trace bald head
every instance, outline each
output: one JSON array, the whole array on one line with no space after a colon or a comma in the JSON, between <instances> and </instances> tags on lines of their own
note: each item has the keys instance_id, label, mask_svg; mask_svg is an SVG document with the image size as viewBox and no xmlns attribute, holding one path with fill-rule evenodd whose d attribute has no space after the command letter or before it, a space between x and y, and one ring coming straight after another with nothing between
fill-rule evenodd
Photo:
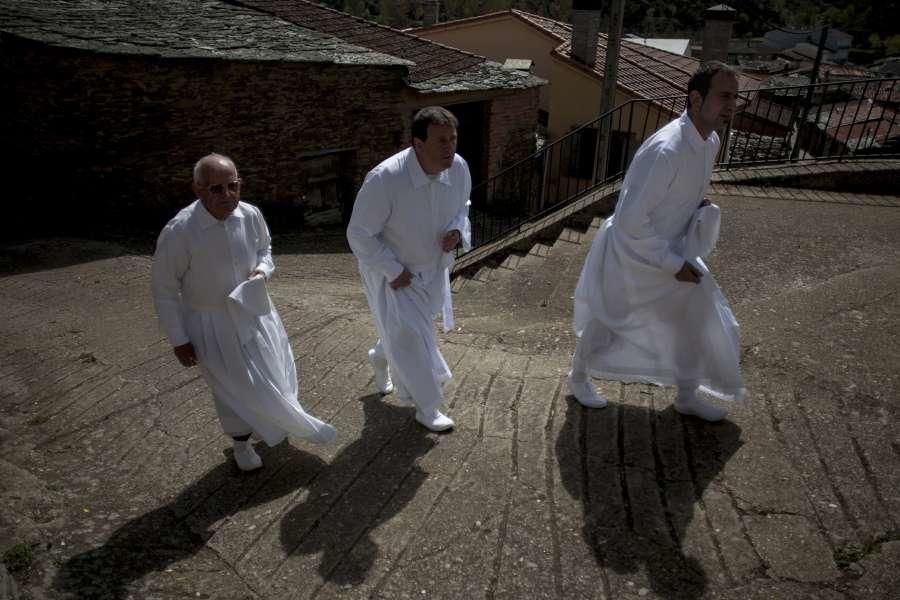
<instances>
[{"instance_id":1,"label":"bald head","mask_svg":"<svg viewBox=\"0 0 900 600\"><path fill-rule=\"evenodd\" d=\"M225 173L237 176L237 169L232 159L224 155L213 153L202 158L195 164L193 172L193 182L198 185L206 185L215 175Z\"/></svg>"},{"instance_id":2,"label":"bald head","mask_svg":"<svg viewBox=\"0 0 900 600\"><path fill-rule=\"evenodd\" d=\"M200 159L194 167L193 180L193 188L202 204L213 217L220 220L226 219L237 208L240 197L241 180L238 175L233 161L226 156L218 154L210 154Z\"/></svg>"}]
</instances>

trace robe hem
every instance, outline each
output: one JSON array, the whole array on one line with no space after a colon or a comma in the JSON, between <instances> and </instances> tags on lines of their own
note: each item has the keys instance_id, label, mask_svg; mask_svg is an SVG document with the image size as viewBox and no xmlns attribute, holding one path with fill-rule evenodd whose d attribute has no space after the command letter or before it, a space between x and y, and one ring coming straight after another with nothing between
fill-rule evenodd
<instances>
[{"instance_id":1,"label":"robe hem","mask_svg":"<svg viewBox=\"0 0 900 600\"><path fill-rule=\"evenodd\" d=\"M625 383L640 383L664 386L677 386L679 382L674 376L655 376L609 370L602 370L588 367L587 373L591 378L613 380ZM710 381L698 380L698 391L725 401L742 401L746 399L747 391L745 387L723 389L719 387L711 387Z\"/></svg>"}]
</instances>

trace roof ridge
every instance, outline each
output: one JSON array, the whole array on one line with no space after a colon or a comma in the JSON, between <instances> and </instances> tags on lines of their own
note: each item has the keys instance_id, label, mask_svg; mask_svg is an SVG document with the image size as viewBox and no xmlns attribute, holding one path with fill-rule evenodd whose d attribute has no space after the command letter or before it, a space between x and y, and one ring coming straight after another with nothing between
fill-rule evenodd
<instances>
[{"instance_id":1,"label":"roof ridge","mask_svg":"<svg viewBox=\"0 0 900 600\"><path fill-rule=\"evenodd\" d=\"M311 0L293 0L313 7L339 15L343 17L352 19L365 24L370 27L382 29L408 37L428 44L432 44L452 51L461 54L486 61L486 57L472 53L423 38L407 32L360 17L341 11ZM242 0L233 0L235 1L243 5ZM335 35L334 37L342 38Z\"/></svg>"},{"instance_id":2,"label":"roof ridge","mask_svg":"<svg viewBox=\"0 0 900 600\"><path fill-rule=\"evenodd\" d=\"M511 14L526 23L541 30L548 35L564 43L567 39L557 34L549 28L537 23L532 19L549 21L563 28L571 28L570 24L561 21L557 21L546 17L518 9L509 9Z\"/></svg>"},{"instance_id":3,"label":"roof ridge","mask_svg":"<svg viewBox=\"0 0 900 600\"><path fill-rule=\"evenodd\" d=\"M410 27L402 31L429 31L452 25L462 24L487 18L495 17L512 13L514 9L505 9L507 10L496 11L480 15L476 15L469 17L465 17L442 22L435 23L431 25L425 25L418 27Z\"/></svg>"},{"instance_id":4,"label":"roof ridge","mask_svg":"<svg viewBox=\"0 0 900 600\"><path fill-rule=\"evenodd\" d=\"M630 58L622 56L621 52L619 58L624 61L666 83L677 89L681 89L680 85L668 78L651 70ZM562 44L554 50L558 55L571 60L576 64L588 69L592 72L596 73L594 66L589 66L574 59L571 55L571 41ZM641 94L638 90L623 82L618 75L616 85L624 89L634 93ZM598 46L600 46L600 37L607 41L603 44L604 54L608 51L608 43L607 34L598 33ZM570 50L568 56L563 52L559 50L568 44ZM691 74L683 69L677 68L682 72L688 75ZM674 67L674 65L669 65L663 61L659 61L670 66ZM651 59L655 57L650 56Z\"/></svg>"},{"instance_id":5,"label":"roof ridge","mask_svg":"<svg viewBox=\"0 0 900 600\"><path fill-rule=\"evenodd\" d=\"M693 72L689 71L682 67L671 63L656 56L649 54L649 51L644 50L645 46L623 39L621 41L623 46L627 42L629 50L646 57L658 61L687 75L692 76ZM675 56L680 56L662 49L654 48L657 52L663 52L674 57ZM649 70L630 59L625 59L648 72ZM656 74L660 78L665 80L670 83L675 83L661 75ZM598 37L603 36L608 41L608 35L600 33ZM622 57L621 52L619 57ZM691 57L683 57L686 58L693 58Z\"/></svg>"}]
</instances>

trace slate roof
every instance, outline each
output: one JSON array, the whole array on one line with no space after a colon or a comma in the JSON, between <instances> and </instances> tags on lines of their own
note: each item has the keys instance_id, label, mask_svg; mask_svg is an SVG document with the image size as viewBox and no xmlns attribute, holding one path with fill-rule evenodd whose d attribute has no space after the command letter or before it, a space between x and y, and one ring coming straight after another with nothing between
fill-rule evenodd
<instances>
[{"instance_id":1,"label":"slate roof","mask_svg":"<svg viewBox=\"0 0 900 600\"><path fill-rule=\"evenodd\" d=\"M423 92L433 93L470 90L519 89L543 85L545 81L528 73L505 69L498 63L488 61L485 57L469 53L424 39L411 34L343 13L307 0L236 0L232 3L254 8L355 45L411 61L409 80L411 87Z\"/></svg>"},{"instance_id":2,"label":"slate roof","mask_svg":"<svg viewBox=\"0 0 900 600\"><path fill-rule=\"evenodd\" d=\"M147 55L174 58L209 58L238 60L387 65L409 65L406 60L369 48L352 44L335 37L247 8L212 0L0 0L0 31L10 35L51 45L105 53Z\"/></svg>"},{"instance_id":3,"label":"slate roof","mask_svg":"<svg viewBox=\"0 0 900 600\"><path fill-rule=\"evenodd\" d=\"M0 33L51 45L96 52L177 58L358 64L406 67L410 88L426 93L529 88L543 85L545 81L526 72L507 69L482 57L432 42L303 0L0 0Z\"/></svg>"}]
</instances>

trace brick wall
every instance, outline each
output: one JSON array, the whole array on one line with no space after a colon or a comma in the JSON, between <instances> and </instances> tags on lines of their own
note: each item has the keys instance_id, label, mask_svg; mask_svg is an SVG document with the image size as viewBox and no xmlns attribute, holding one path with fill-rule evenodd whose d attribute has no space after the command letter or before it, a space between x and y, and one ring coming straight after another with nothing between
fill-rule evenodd
<instances>
[{"instance_id":1,"label":"brick wall","mask_svg":"<svg viewBox=\"0 0 900 600\"><path fill-rule=\"evenodd\" d=\"M533 153L535 149L535 137L540 88L532 88L493 98L490 103L488 150L488 179L504 168Z\"/></svg>"},{"instance_id":2,"label":"brick wall","mask_svg":"<svg viewBox=\"0 0 900 600\"><path fill-rule=\"evenodd\" d=\"M332 149L347 149L343 187L354 194L366 171L401 146L403 135L402 110L403 70L392 68L301 63L244 62L98 54L45 46L4 36L0 41L0 76L9 88L0 98L0 146L2 150L13 214L0 229L9 232L52 222L75 231L86 223L143 224L152 229L194 198L189 188L193 162L212 150L233 156L245 181L243 194L246 199L276 208L301 205L307 182L301 166L305 156Z\"/></svg>"}]
</instances>

